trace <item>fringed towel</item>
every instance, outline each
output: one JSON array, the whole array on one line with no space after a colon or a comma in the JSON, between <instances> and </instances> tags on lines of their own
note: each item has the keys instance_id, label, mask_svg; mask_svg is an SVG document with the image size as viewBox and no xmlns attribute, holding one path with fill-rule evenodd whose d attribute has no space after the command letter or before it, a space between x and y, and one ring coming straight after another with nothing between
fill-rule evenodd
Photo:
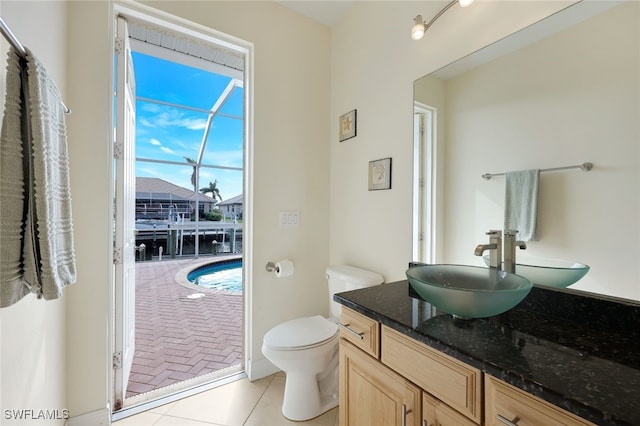
<instances>
[{"instance_id":1,"label":"fringed towel","mask_svg":"<svg viewBox=\"0 0 640 426\"><path fill-rule=\"evenodd\" d=\"M537 207L538 193L539 169L532 169L506 173L505 198L505 210L504 229L518 230L517 239L524 241L529 241L537 239Z\"/></svg>"},{"instance_id":2,"label":"fringed towel","mask_svg":"<svg viewBox=\"0 0 640 426\"><path fill-rule=\"evenodd\" d=\"M5 110L0 137L0 307L9 306L31 292L47 300L58 298L64 286L74 283L76 278L66 133L62 100L59 91L38 59L27 49L26 63L12 47L8 55Z\"/></svg>"}]
</instances>

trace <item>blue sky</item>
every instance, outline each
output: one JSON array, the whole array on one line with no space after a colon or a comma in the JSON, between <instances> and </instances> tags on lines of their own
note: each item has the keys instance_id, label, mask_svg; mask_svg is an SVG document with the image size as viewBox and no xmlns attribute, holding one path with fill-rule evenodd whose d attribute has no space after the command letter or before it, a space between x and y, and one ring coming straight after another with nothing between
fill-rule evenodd
<instances>
[{"instance_id":1,"label":"blue sky","mask_svg":"<svg viewBox=\"0 0 640 426\"><path fill-rule=\"evenodd\" d=\"M136 106L136 157L170 161L185 162L184 157L197 158L209 115L203 112L152 103L138 100ZM231 79L231 78L149 56L133 51L137 98L148 98L209 111ZM208 137L203 164L234 167L242 167L243 153L243 120L218 115L214 120ZM191 167L142 162L136 162L136 176L157 177L190 189ZM205 168L201 168L199 188L207 187L210 181L218 180L217 186L223 199L227 199L242 193L242 172ZM237 88L220 112L238 117L243 117L243 88Z\"/></svg>"}]
</instances>

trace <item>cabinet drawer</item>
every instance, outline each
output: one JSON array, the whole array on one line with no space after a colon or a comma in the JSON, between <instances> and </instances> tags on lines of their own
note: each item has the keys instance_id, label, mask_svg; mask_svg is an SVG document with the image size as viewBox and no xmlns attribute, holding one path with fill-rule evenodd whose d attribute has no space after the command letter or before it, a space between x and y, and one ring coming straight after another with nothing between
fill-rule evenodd
<instances>
[{"instance_id":1,"label":"cabinet drawer","mask_svg":"<svg viewBox=\"0 0 640 426\"><path fill-rule=\"evenodd\" d=\"M343 306L341 311L340 324L340 333L341 337L349 341L378 360L380 351L380 326L378 322Z\"/></svg>"},{"instance_id":2,"label":"cabinet drawer","mask_svg":"<svg viewBox=\"0 0 640 426\"><path fill-rule=\"evenodd\" d=\"M544 425L557 425L574 426L595 425L577 416L526 392L491 376L485 374L485 426L505 426L504 422L499 420L498 415L519 426Z\"/></svg>"},{"instance_id":3,"label":"cabinet drawer","mask_svg":"<svg viewBox=\"0 0 640 426\"><path fill-rule=\"evenodd\" d=\"M381 361L429 393L447 404L475 422L480 424L482 415L482 376L480 371L413 339L385 326L382 326L381 335L382 344Z\"/></svg>"}]
</instances>

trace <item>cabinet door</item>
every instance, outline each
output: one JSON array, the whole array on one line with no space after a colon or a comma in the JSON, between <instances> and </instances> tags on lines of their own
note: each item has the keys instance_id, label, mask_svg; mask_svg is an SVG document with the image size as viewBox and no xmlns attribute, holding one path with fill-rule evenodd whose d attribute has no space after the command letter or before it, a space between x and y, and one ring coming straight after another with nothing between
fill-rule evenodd
<instances>
[{"instance_id":1,"label":"cabinet door","mask_svg":"<svg viewBox=\"0 0 640 426\"><path fill-rule=\"evenodd\" d=\"M548 425L561 426L584 426L593 424L545 401L491 376L485 374L485 426L503 426L509 422L522 426L544 426Z\"/></svg>"},{"instance_id":2,"label":"cabinet door","mask_svg":"<svg viewBox=\"0 0 640 426\"><path fill-rule=\"evenodd\" d=\"M441 401L425 392L423 392L422 404L423 426L477 426L477 424L467 418L451 408Z\"/></svg>"},{"instance_id":3,"label":"cabinet door","mask_svg":"<svg viewBox=\"0 0 640 426\"><path fill-rule=\"evenodd\" d=\"M340 404L339 413L341 426L419 426L421 417L421 390L410 382L377 361L344 339L340 339Z\"/></svg>"}]
</instances>

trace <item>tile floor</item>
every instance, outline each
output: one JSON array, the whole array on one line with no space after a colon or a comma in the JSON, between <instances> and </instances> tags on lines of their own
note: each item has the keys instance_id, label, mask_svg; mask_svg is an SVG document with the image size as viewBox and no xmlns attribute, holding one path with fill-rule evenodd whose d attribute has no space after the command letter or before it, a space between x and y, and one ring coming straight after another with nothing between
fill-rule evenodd
<instances>
[{"instance_id":1,"label":"tile floor","mask_svg":"<svg viewBox=\"0 0 640 426\"><path fill-rule=\"evenodd\" d=\"M113 426L270 426L293 425L328 426L339 426L338 407L314 419L304 422L297 422L289 421L281 415L281 407L284 390L285 377L283 373L278 373L250 383L246 378L189 397L115 422Z\"/></svg>"}]
</instances>

